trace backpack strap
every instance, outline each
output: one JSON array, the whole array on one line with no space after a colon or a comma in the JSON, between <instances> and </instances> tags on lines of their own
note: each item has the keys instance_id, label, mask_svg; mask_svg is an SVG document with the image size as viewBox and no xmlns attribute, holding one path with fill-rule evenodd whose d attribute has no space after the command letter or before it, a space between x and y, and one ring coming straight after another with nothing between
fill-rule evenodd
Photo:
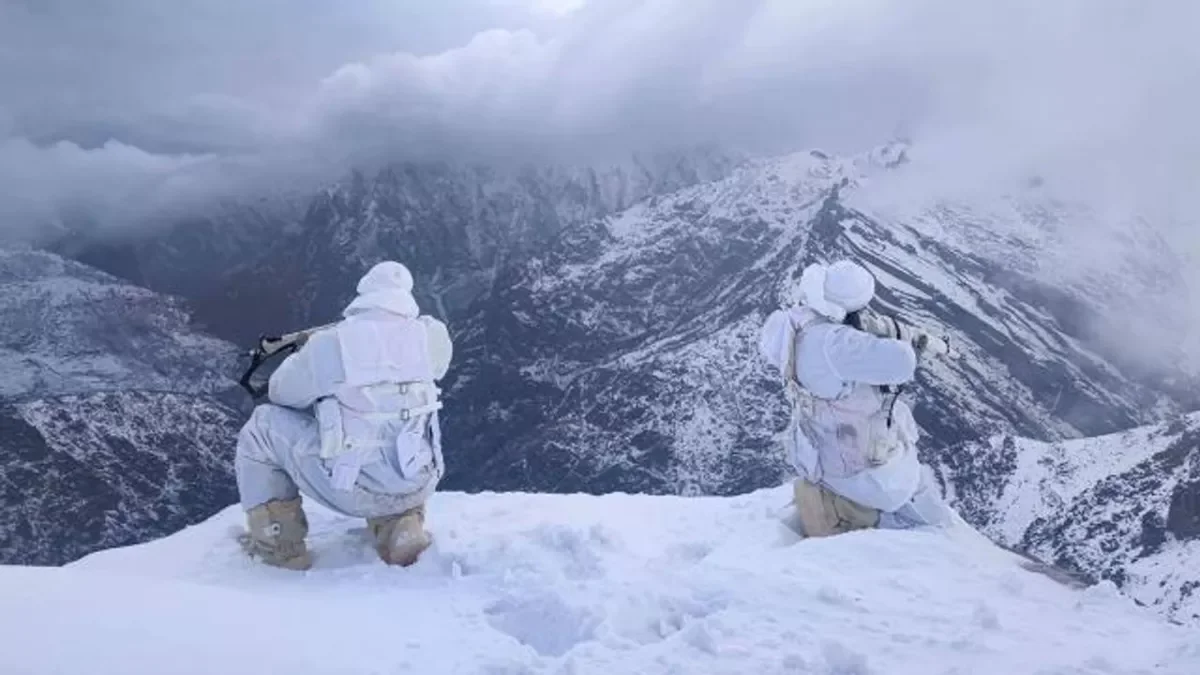
<instances>
[{"instance_id":1,"label":"backpack strap","mask_svg":"<svg viewBox=\"0 0 1200 675\"><path fill-rule=\"evenodd\" d=\"M784 435L784 446L793 457L798 450L794 445L797 435L806 433L802 428L804 419L815 414L819 399L801 385L796 374L796 356L797 346L803 333L808 327L821 322L823 318L814 312L808 313L799 320L789 311L788 324L787 354L782 370L782 376L785 394L790 404L790 412L788 425ZM818 456L816 464L810 469L816 473L806 478L820 484L824 473Z\"/></svg>"},{"instance_id":2,"label":"backpack strap","mask_svg":"<svg viewBox=\"0 0 1200 675\"><path fill-rule=\"evenodd\" d=\"M798 325L794 317L789 312L788 317L790 331L788 335L787 348L787 354L782 373L784 387L790 399L795 402L801 398L812 397L800 384L796 375L796 348L801 335L809 327L815 324L825 322L824 318L811 311L808 316L801 320Z\"/></svg>"},{"instance_id":3,"label":"backpack strap","mask_svg":"<svg viewBox=\"0 0 1200 675\"><path fill-rule=\"evenodd\" d=\"M787 344L787 357L785 362L785 366L782 370L784 388L788 392L789 398L794 398L801 388L795 373L796 358L795 354L799 335L803 328L797 328L789 314L789 329Z\"/></svg>"}]
</instances>

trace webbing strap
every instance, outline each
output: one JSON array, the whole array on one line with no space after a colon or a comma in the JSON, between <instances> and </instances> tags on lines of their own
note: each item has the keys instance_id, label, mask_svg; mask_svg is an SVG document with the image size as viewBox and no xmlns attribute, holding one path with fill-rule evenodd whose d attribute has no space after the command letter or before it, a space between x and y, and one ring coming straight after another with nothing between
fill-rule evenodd
<instances>
[{"instance_id":1,"label":"webbing strap","mask_svg":"<svg viewBox=\"0 0 1200 675\"><path fill-rule=\"evenodd\" d=\"M408 420L416 416L434 413L442 409L443 405L441 402L434 402L434 403L408 408L401 411L401 420Z\"/></svg>"},{"instance_id":2,"label":"webbing strap","mask_svg":"<svg viewBox=\"0 0 1200 675\"><path fill-rule=\"evenodd\" d=\"M820 321L820 317L815 316L803 321L798 327L793 321L790 315L788 317L790 329L788 340L786 363L782 373L786 392L793 403L793 410L802 401L812 402L814 398L799 382L796 373L796 350L800 334L811 325Z\"/></svg>"},{"instance_id":3,"label":"webbing strap","mask_svg":"<svg viewBox=\"0 0 1200 675\"><path fill-rule=\"evenodd\" d=\"M802 416L805 411L810 415L818 415L818 406L823 404L832 405L834 401L816 396L803 387L799 381L795 371L796 359L796 347L803 332L811 325L822 322L823 317L813 315L798 326L794 323L789 323L792 329L789 335L787 361L783 376L787 394L791 402L791 422L788 434L803 433L804 428ZM809 477L814 483L822 485L825 472L824 461L824 453L817 451L816 458L815 475Z\"/></svg>"},{"instance_id":4,"label":"webbing strap","mask_svg":"<svg viewBox=\"0 0 1200 675\"><path fill-rule=\"evenodd\" d=\"M444 405L440 402L436 402L428 404L421 405L390 412L355 412L355 416L369 421L384 422L398 420L405 421L421 415L428 414L441 410Z\"/></svg>"},{"instance_id":5,"label":"webbing strap","mask_svg":"<svg viewBox=\"0 0 1200 675\"><path fill-rule=\"evenodd\" d=\"M784 384L790 396L794 399L803 392L795 373L796 359L795 355L799 333L804 330L811 321L806 322L800 326L796 326L789 314L788 319L790 328L787 346L787 356L783 373Z\"/></svg>"}]
</instances>

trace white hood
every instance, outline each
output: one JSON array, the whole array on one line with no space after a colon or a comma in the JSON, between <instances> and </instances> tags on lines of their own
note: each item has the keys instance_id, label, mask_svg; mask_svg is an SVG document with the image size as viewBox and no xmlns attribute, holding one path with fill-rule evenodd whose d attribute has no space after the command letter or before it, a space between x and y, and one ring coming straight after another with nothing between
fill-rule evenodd
<instances>
[{"instance_id":1,"label":"white hood","mask_svg":"<svg viewBox=\"0 0 1200 675\"><path fill-rule=\"evenodd\" d=\"M413 285L413 278L409 270L402 264L392 261L386 261L377 264L362 277L356 288L358 295L342 312L345 317L373 310L377 310L412 318L420 316L420 309L412 293Z\"/></svg>"},{"instance_id":2,"label":"white hood","mask_svg":"<svg viewBox=\"0 0 1200 675\"><path fill-rule=\"evenodd\" d=\"M875 282L870 272L860 265L846 260L840 260L828 266L816 263L810 265L804 270L800 283L800 291L805 305L836 322L842 322L848 313L862 309L868 305L874 296Z\"/></svg>"}]
</instances>

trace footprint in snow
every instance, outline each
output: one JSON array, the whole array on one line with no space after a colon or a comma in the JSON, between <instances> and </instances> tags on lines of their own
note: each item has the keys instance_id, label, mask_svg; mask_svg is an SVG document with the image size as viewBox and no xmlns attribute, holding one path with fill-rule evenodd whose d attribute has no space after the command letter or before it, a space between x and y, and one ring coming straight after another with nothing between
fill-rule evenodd
<instances>
[{"instance_id":1,"label":"footprint in snow","mask_svg":"<svg viewBox=\"0 0 1200 675\"><path fill-rule=\"evenodd\" d=\"M695 564L705 559L714 550L714 546L707 542L688 542L690 543L675 544L668 548L667 555L671 563L676 564Z\"/></svg>"},{"instance_id":2,"label":"footprint in snow","mask_svg":"<svg viewBox=\"0 0 1200 675\"><path fill-rule=\"evenodd\" d=\"M497 630L532 648L542 656L558 657L564 655L577 645L594 639L602 618L589 608L568 605L560 596L547 594L522 597L512 596L498 601L485 608L488 623Z\"/></svg>"}]
</instances>

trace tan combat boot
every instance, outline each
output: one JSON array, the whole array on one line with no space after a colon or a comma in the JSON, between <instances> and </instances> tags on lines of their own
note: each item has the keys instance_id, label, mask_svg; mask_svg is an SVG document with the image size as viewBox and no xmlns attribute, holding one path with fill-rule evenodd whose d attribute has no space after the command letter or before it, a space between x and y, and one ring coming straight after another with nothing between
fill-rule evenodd
<instances>
[{"instance_id":1,"label":"tan combat boot","mask_svg":"<svg viewBox=\"0 0 1200 675\"><path fill-rule=\"evenodd\" d=\"M878 525L881 514L878 510L860 505L833 492L825 487L800 478L794 482L794 501L801 524L807 537L819 537L839 534L855 530L872 528Z\"/></svg>"},{"instance_id":2,"label":"tan combat boot","mask_svg":"<svg viewBox=\"0 0 1200 675\"><path fill-rule=\"evenodd\" d=\"M377 552L384 562L391 565L409 566L415 562L419 556L433 542L423 526L425 513L423 504L398 515L368 519L368 526L374 538Z\"/></svg>"},{"instance_id":3,"label":"tan combat boot","mask_svg":"<svg viewBox=\"0 0 1200 675\"><path fill-rule=\"evenodd\" d=\"M308 531L308 523L299 498L286 501L274 500L250 509L247 514L249 532L242 537L242 544L248 554L261 558L264 563L272 566L294 570L308 570L311 566L311 559L304 542Z\"/></svg>"}]
</instances>

